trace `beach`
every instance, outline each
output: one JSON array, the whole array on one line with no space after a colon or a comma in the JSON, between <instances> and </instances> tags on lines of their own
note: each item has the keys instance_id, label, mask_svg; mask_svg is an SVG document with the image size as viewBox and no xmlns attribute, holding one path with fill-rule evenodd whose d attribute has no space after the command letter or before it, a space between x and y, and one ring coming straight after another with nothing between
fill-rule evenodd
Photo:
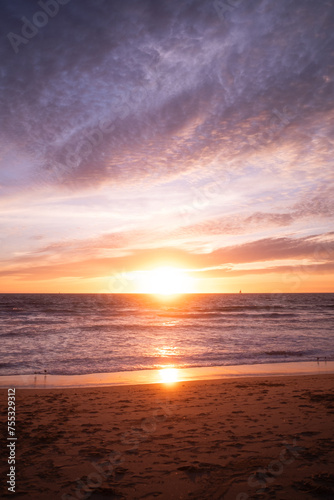
<instances>
[{"instance_id":1,"label":"beach","mask_svg":"<svg viewBox=\"0 0 334 500\"><path fill-rule=\"evenodd\" d=\"M44 389L16 389L16 494L8 492L5 478L9 471L6 453L1 463L2 498L42 499L164 499L208 499L245 500L253 498L294 499L334 498L334 443L333 428L334 406L334 374L314 374L296 376L240 377L236 379L210 380L103 387ZM1 389L2 423L7 419L7 389ZM6 443L6 431L2 444Z\"/></svg>"},{"instance_id":2,"label":"beach","mask_svg":"<svg viewBox=\"0 0 334 500\"><path fill-rule=\"evenodd\" d=\"M334 52L334 0L108 0L0 0L1 42L0 211L0 500L334 500L334 184L333 180Z\"/></svg>"}]
</instances>

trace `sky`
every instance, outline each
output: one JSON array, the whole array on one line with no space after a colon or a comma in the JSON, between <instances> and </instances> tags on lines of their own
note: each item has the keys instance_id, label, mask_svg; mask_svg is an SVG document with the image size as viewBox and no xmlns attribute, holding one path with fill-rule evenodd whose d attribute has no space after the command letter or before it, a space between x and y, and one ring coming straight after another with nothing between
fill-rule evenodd
<instances>
[{"instance_id":1,"label":"sky","mask_svg":"<svg viewBox=\"0 0 334 500\"><path fill-rule=\"evenodd\" d=\"M1 44L0 115L0 292L46 293L51 292L142 292L157 268L167 268L177 281L176 269L186 279L191 292L334 292L334 185L333 181L334 107L334 0L40 0L7 0L0 3Z\"/></svg>"}]
</instances>

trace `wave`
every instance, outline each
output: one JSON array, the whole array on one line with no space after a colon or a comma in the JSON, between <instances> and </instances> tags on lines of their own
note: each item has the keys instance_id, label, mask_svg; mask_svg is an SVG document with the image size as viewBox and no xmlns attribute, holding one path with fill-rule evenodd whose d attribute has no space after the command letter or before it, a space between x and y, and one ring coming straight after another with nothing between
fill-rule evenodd
<instances>
[{"instance_id":1,"label":"wave","mask_svg":"<svg viewBox=\"0 0 334 500\"><path fill-rule=\"evenodd\" d=\"M301 357L306 353L304 353L300 351L286 351L282 350L284 351L265 351L264 354L271 356L285 356L283 357L290 356L294 356Z\"/></svg>"},{"instance_id":2,"label":"wave","mask_svg":"<svg viewBox=\"0 0 334 500\"><path fill-rule=\"evenodd\" d=\"M292 294L273 299L271 295L257 294L244 296L215 295L187 296L167 304L149 296L71 295L60 294L34 296L13 294L9 296L0 295L1 306L0 333L3 354L1 358L0 375L27 373L46 369L49 373L68 374L117 371L156 368L162 364L174 363L181 367L239 365L271 362L298 361L310 361L325 357L334 358L333 325L333 307L334 293L320 297L312 294Z\"/></svg>"}]
</instances>

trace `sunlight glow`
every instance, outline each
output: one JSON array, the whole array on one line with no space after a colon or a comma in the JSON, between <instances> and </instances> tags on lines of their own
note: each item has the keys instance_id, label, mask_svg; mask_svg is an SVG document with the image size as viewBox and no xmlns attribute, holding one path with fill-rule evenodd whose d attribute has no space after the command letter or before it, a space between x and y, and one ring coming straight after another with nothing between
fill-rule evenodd
<instances>
[{"instance_id":1,"label":"sunlight glow","mask_svg":"<svg viewBox=\"0 0 334 500\"><path fill-rule=\"evenodd\" d=\"M160 374L161 382L170 384L178 381L178 370L175 368L165 368L160 370Z\"/></svg>"},{"instance_id":2,"label":"sunlight glow","mask_svg":"<svg viewBox=\"0 0 334 500\"><path fill-rule=\"evenodd\" d=\"M194 286L193 279L188 276L182 269L171 267L160 267L155 269L147 271L141 271L138 280L138 288L140 293L147 293L163 295L170 295L184 293L190 293L194 292Z\"/></svg>"}]
</instances>

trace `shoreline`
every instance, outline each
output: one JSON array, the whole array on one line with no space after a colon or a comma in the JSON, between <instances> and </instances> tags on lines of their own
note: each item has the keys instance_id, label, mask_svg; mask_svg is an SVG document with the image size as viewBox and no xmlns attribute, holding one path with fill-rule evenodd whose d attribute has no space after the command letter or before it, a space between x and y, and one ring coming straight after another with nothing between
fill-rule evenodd
<instances>
[{"instance_id":1,"label":"shoreline","mask_svg":"<svg viewBox=\"0 0 334 500\"><path fill-rule=\"evenodd\" d=\"M327 374L334 373L334 361L326 361L318 361L296 362L244 365L218 366L214 367L180 368L169 366L159 369L130 371L73 375L32 374L22 375L0 376L0 389L8 387L39 389L76 388L140 385L163 383L225 379L233 379L241 377L270 377ZM168 372L166 378L166 370L172 370L170 380Z\"/></svg>"}]
</instances>

